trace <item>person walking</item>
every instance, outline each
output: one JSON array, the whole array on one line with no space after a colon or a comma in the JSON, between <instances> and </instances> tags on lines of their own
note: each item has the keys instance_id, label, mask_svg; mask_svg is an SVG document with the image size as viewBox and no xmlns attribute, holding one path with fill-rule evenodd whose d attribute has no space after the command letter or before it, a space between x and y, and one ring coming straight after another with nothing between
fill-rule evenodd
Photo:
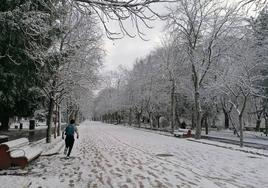
<instances>
[{"instance_id":1,"label":"person walking","mask_svg":"<svg viewBox=\"0 0 268 188\"><path fill-rule=\"evenodd\" d=\"M66 136L65 139L65 147L64 152L65 156L67 154L66 158L69 158L70 154L72 150L75 139L74 138L74 134L75 132L77 136L77 140L79 137L78 130L76 126L75 125L75 120L72 119L68 125L65 129L62 134L62 139L64 139L64 135Z\"/></svg>"}]
</instances>

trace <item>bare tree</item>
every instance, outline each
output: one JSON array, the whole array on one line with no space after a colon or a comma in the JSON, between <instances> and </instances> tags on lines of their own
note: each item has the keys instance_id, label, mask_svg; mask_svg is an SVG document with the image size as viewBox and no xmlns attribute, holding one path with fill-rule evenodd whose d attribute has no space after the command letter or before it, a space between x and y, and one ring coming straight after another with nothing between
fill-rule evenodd
<instances>
[{"instance_id":1,"label":"bare tree","mask_svg":"<svg viewBox=\"0 0 268 188\"><path fill-rule=\"evenodd\" d=\"M240 3L242 7L244 6L253 5L257 6L259 8L263 7L267 5L267 0L240 0Z\"/></svg>"},{"instance_id":2,"label":"bare tree","mask_svg":"<svg viewBox=\"0 0 268 188\"><path fill-rule=\"evenodd\" d=\"M188 62L191 67L194 102L196 133L195 135L197 139L201 138L201 119L200 92L209 73L213 64L217 61L222 51L218 48L219 44L219 39L224 37L233 32L230 28L234 29L235 22L234 18L238 15L236 9L222 2L211 0L192 0L188 1L184 0L179 0L177 4L176 8L170 8L169 11L167 28L171 33L182 41L181 46L184 48L188 55Z\"/></svg>"},{"instance_id":3,"label":"bare tree","mask_svg":"<svg viewBox=\"0 0 268 188\"><path fill-rule=\"evenodd\" d=\"M50 57L50 61L47 62L45 67L47 70L44 74L45 76L49 75L47 82L47 87L42 88L50 101L48 107L49 111L47 121L48 128L47 133L47 142L50 142L50 138L53 112L55 105L59 108L61 101L67 96L73 96L73 100L77 98L77 95L75 95L74 90L80 90L80 88L90 87L96 79L96 71L100 66L102 55L103 55L101 47L101 34L98 30L95 16L90 15L86 15L79 13L72 4L64 5L65 1L62 1L62 8L64 12L59 18L58 23L59 33L59 37L55 39L53 44L47 53ZM78 108L75 101L73 101L74 106L76 106L74 113L77 114Z\"/></svg>"},{"instance_id":4,"label":"bare tree","mask_svg":"<svg viewBox=\"0 0 268 188\"><path fill-rule=\"evenodd\" d=\"M166 80L166 82L170 85L170 89L168 92L170 95L170 124L172 132L174 131L174 128L176 124L176 96L178 93L179 85L182 81L182 79L183 75L187 74L185 63L186 59L185 54L183 50L180 45L179 46L176 40L177 39L172 39L172 35L171 38L166 38L162 43L163 47L158 49L156 52L156 56L159 57L162 62L163 63L160 63L161 68L161 72L165 74Z\"/></svg>"},{"instance_id":5,"label":"bare tree","mask_svg":"<svg viewBox=\"0 0 268 188\"><path fill-rule=\"evenodd\" d=\"M243 119L247 104L251 98L262 97L262 89L258 85L264 77L260 74L260 70L262 70L263 64L256 61L256 57L255 52L252 47L253 47L253 42L252 38L248 37L244 37L244 38L236 42L229 52L228 59L221 59L225 63L217 70L217 80L213 83L214 87L218 89L218 95L224 95L233 109L237 112L237 117L239 125L240 147L243 147L243 143L244 137L243 138L244 121Z\"/></svg>"},{"instance_id":6,"label":"bare tree","mask_svg":"<svg viewBox=\"0 0 268 188\"><path fill-rule=\"evenodd\" d=\"M152 5L154 4L168 2L172 2L172 0L122 0L118 1L108 0L101 1L89 0L71 0L71 2L74 2L79 10L84 13L89 13L93 12L96 14L103 25L105 30L105 32L108 38L113 39L122 38L125 34L131 37L135 37L135 33L130 33L126 25L127 20L131 21L132 26L136 29L136 33L142 38L144 38L144 34L142 30L143 27L151 28L149 22L154 20L158 17L162 17L158 13L153 10ZM112 31L109 27L109 22L114 21L118 24L118 28L120 28L120 32Z\"/></svg>"}]
</instances>

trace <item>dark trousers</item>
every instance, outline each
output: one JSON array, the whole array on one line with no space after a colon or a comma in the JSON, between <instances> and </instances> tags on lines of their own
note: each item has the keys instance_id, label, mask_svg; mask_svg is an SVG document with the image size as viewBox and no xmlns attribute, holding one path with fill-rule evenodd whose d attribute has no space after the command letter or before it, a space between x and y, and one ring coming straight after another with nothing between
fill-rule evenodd
<instances>
[{"instance_id":1,"label":"dark trousers","mask_svg":"<svg viewBox=\"0 0 268 188\"><path fill-rule=\"evenodd\" d=\"M74 136L67 135L65 141L65 145L68 150L68 152L67 156L69 156L73 147L74 141Z\"/></svg>"}]
</instances>

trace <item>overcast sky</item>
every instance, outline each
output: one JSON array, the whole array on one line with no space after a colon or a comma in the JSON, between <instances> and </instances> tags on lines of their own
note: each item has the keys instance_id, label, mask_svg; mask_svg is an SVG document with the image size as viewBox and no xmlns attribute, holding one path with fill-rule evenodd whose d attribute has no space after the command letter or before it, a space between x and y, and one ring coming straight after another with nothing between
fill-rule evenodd
<instances>
[{"instance_id":1,"label":"overcast sky","mask_svg":"<svg viewBox=\"0 0 268 188\"><path fill-rule=\"evenodd\" d=\"M151 29L143 28L143 32L147 35L145 37L148 41L143 40L137 36L133 38L126 36L122 39L114 40L110 40L107 38L105 38L105 49L107 53L106 57L104 61L104 71L112 70L116 70L119 65L122 65L131 68L137 58L143 57L145 56L156 47L160 46L163 34L164 21L159 20L154 21L149 23L153 28ZM113 29L118 28L117 23L112 23L114 24L109 27ZM135 28L128 27L127 29L132 33L135 33ZM160 7L156 7L156 9L160 9ZM163 9L159 11L162 12ZM125 24L128 25L129 23Z\"/></svg>"},{"instance_id":2,"label":"overcast sky","mask_svg":"<svg viewBox=\"0 0 268 188\"><path fill-rule=\"evenodd\" d=\"M137 36L133 38L126 36L122 39L114 40L110 40L107 38L105 38L105 49L107 53L106 57L104 61L104 67L103 71L105 72L111 70L116 70L119 65L123 65L127 67L131 68L137 58L143 57L145 56L156 47L160 46L163 35L163 28L165 24L164 22L159 20L154 20L156 21L150 22L150 25L153 26L153 29L147 29L143 28L143 30L146 35L146 39L150 41L144 41ZM165 7L172 4L153 4L153 9L160 14L162 14L166 11ZM113 23L109 26L114 32L118 27L118 23ZM135 34L135 29L128 26L128 31ZM238 0L227 0L225 1L233 2ZM129 19L126 25L129 26Z\"/></svg>"}]
</instances>

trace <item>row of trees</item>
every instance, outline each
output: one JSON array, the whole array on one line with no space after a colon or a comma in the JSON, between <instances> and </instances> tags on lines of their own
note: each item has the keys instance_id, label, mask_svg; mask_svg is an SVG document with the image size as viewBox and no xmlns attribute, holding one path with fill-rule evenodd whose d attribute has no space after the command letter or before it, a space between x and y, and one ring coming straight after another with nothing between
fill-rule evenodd
<instances>
[{"instance_id":1,"label":"row of trees","mask_svg":"<svg viewBox=\"0 0 268 188\"><path fill-rule=\"evenodd\" d=\"M96 82L98 73L104 53L102 46L102 34L97 22L96 16L86 11L83 12L79 11L74 2L65 0L53 1L42 0L42 1L29 0L25 1L7 1L1 2L0 11L1 32L0 39L0 97L0 115L1 129L8 129L9 125L9 118L14 116L23 117L32 117L37 109L45 109L47 121L47 142L51 142L51 130L53 119L58 126L58 135L60 130L60 115L62 110L68 112L66 118L77 118L79 114L89 110L84 107L90 105L90 94Z\"/></svg>"},{"instance_id":2,"label":"row of trees","mask_svg":"<svg viewBox=\"0 0 268 188\"><path fill-rule=\"evenodd\" d=\"M59 111L61 109L67 111L67 115L75 117L79 111L87 114L92 102L91 98L92 88L96 82L97 71L100 66L101 58L103 54L101 43L101 35L98 27L97 22L101 22L107 36L112 39L119 38L125 35L133 36L124 25L125 20L131 19L136 29L136 32L141 38L143 34L140 28L140 24L149 27L148 22L154 19L153 15L160 16L150 8L150 4L154 3L163 2L161 0L120 1L64 0L24 0L16 1L3 0L0 7L0 115L1 129L8 129L9 122L9 118L14 116L25 117L29 117L33 115L35 110L44 107L47 109L47 121L48 129L47 142L50 142L50 136L53 112L55 108ZM119 32L113 31L107 26L107 21L117 21L119 28Z\"/></svg>"},{"instance_id":3,"label":"row of trees","mask_svg":"<svg viewBox=\"0 0 268 188\"><path fill-rule=\"evenodd\" d=\"M127 70L121 67L117 72L111 73L104 89L100 91L95 101L95 118L119 123L123 120L131 125L134 121L140 127L141 121L150 123L151 128L159 126L160 117L165 117L169 122L169 127L171 131L182 123L182 119L191 120L196 132L195 136L199 139L201 135L201 126L208 126L208 120L214 121L221 110L225 117L225 127L233 126L243 143L243 116L246 111L256 115L260 113L265 114L267 110L265 101L267 50L267 15L267 7L263 7L257 18L249 18L241 7L240 3L236 5L214 0L179 0L169 8L166 17L166 33L169 37L165 38L162 46L151 52L147 57L137 60L132 70ZM252 105L257 109L252 111Z\"/></svg>"},{"instance_id":4,"label":"row of trees","mask_svg":"<svg viewBox=\"0 0 268 188\"><path fill-rule=\"evenodd\" d=\"M138 35L142 37L143 33L140 29L141 24L149 27L148 22L154 19L157 14L151 9L150 4L161 2L163 0L116 1L110 0L101 1L83 0L3 0L0 6L0 115L1 129L8 129L10 117L31 117L37 109L43 108L47 109L47 142L51 141L51 129L53 117L56 109L57 119L53 118L60 128L60 111L65 110L67 117L76 118L83 113L84 116L89 115L89 109L92 103L92 90L96 83L98 70L100 67L104 53L102 49L101 39L102 35L98 23L102 23L106 36L111 39L121 38L125 35L135 37L131 32L130 34L125 26L126 19L131 19ZM117 21L119 30L113 32L106 24L111 21Z\"/></svg>"}]
</instances>

